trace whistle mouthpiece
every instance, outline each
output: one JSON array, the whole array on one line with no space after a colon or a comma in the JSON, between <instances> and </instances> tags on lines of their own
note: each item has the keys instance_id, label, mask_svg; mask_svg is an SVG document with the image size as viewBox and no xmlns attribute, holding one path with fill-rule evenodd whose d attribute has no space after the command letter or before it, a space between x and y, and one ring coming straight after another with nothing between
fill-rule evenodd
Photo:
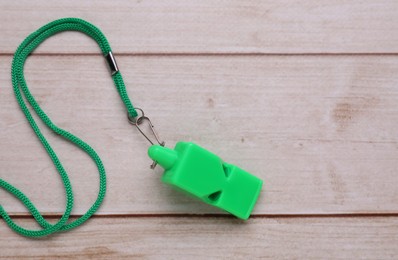
<instances>
[{"instance_id":1,"label":"whistle mouthpiece","mask_svg":"<svg viewBox=\"0 0 398 260\"><path fill-rule=\"evenodd\" d=\"M173 167L173 166L176 162L178 158L177 152L169 148L158 145L153 145L149 148L148 153L149 157L163 168L167 170Z\"/></svg>"}]
</instances>

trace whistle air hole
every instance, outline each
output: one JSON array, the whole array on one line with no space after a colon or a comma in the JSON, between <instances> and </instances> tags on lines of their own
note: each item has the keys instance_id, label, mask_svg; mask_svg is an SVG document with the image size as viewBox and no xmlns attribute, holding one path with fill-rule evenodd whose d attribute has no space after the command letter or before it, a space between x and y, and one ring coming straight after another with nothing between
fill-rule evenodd
<instances>
[{"instance_id":1,"label":"whistle air hole","mask_svg":"<svg viewBox=\"0 0 398 260\"><path fill-rule=\"evenodd\" d=\"M223 166L224 173L227 178L230 176L231 171L229 167L227 165L223 164L222 166Z\"/></svg>"},{"instance_id":2,"label":"whistle air hole","mask_svg":"<svg viewBox=\"0 0 398 260\"><path fill-rule=\"evenodd\" d=\"M209 195L208 198L210 201L215 202L219 199L221 195L221 191L216 191L218 192L215 192Z\"/></svg>"}]
</instances>

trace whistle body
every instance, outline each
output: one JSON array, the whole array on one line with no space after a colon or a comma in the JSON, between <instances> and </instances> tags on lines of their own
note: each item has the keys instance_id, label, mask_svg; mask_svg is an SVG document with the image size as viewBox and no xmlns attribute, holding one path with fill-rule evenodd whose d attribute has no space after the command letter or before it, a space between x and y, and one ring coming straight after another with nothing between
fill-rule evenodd
<instances>
[{"instance_id":1,"label":"whistle body","mask_svg":"<svg viewBox=\"0 0 398 260\"><path fill-rule=\"evenodd\" d=\"M207 203L222 209L232 214L241 219L248 219L253 209L261 190L263 181L255 176L245 171L234 165L223 162L218 156L191 142L178 142L173 150L169 148L158 145L154 145L149 148L148 153L149 157L160 165L165 170L162 176L162 181L176 188L192 195Z\"/></svg>"}]
</instances>

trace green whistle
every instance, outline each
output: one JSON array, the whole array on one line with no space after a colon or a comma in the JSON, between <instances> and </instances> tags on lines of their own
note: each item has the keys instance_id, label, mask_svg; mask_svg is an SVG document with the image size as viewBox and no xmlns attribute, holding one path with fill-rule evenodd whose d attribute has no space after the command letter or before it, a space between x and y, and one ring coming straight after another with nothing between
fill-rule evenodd
<instances>
[{"instance_id":1,"label":"green whistle","mask_svg":"<svg viewBox=\"0 0 398 260\"><path fill-rule=\"evenodd\" d=\"M148 156L165 169L162 178L163 182L169 184L175 188L190 194L209 204L222 209L232 214L241 219L248 219L254 207L261 190L263 181L255 176L241 169L234 165L223 162L218 156L191 142L178 142L174 149L167 148L160 145L152 145L148 151Z\"/></svg>"}]
</instances>

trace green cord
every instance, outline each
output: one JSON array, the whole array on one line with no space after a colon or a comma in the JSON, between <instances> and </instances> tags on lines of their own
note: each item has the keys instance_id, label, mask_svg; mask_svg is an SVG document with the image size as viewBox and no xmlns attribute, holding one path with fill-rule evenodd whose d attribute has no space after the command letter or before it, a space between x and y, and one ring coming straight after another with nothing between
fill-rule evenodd
<instances>
[{"instance_id":1,"label":"green cord","mask_svg":"<svg viewBox=\"0 0 398 260\"><path fill-rule=\"evenodd\" d=\"M42 229L38 230L28 230L16 224L0 204L0 215L11 229L20 234L27 237L40 237L49 235L57 232L66 231L78 227L90 218L99 208L104 198L106 191L106 176L104 167L100 158L94 150L86 143L72 134L56 126L44 112L30 92L26 83L23 72L25 62L28 56L45 40L55 34L65 31L78 31L86 34L95 40L99 45L103 54L106 55L112 51L107 40L100 30L93 25L81 19L75 18L63 18L47 24L31 34L23 41L16 51L12 63L12 83L16 98L31 127L46 150L62 179L66 194L66 209L62 216L56 224L51 224L47 222L29 199L19 190L2 179L0 179L0 187L4 189L20 200L31 213ZM57 156L37 125L30 112L23 98L24 96L34 110L47 127L60 136L74 144L88 154L93 160L97 166L99 173L100 184L98 196L96 200L89 210L82 216L74 221L68 222L73 206L74 199L71 184L68 176ZM127 94L124 82L120 72L116 72L112 77L115 85L127 109L129 116L136 117L137 113L132 104Z\"/></svg>"}]
</instances>

